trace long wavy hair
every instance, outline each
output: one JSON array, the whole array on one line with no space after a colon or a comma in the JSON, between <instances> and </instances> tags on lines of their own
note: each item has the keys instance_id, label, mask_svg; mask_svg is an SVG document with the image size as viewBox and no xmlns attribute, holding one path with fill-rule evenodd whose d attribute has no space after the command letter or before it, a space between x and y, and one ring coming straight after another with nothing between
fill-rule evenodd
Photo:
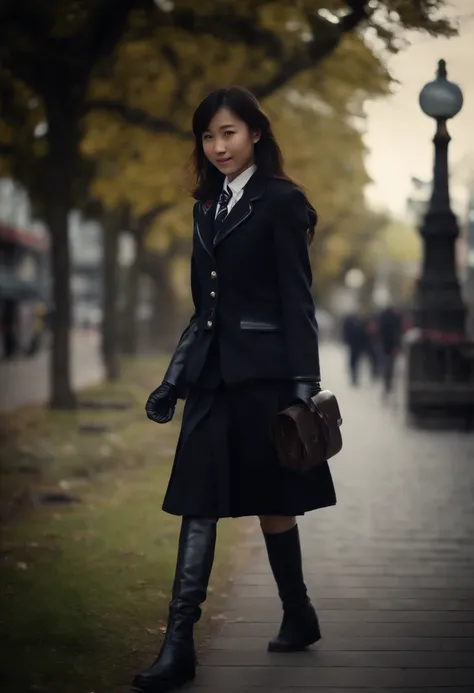
<instances>
[{"instance_id":1,"label":"long wavy hair","mask_svg":"<svg viewBox=\"0 0 474 693\"><path fill-rule=\"evenodd\" d=\"M298 187L305 196L307 205L309 209L312 226L309 230L309 241L312 241L317 220L317 215L315 209L309 201L304 190L285 173L282 153L271 127L271 123L268 117L264 112L255 96L248 90L239 86L225 87L212 92L199 104L193 116L192 125L195 141L195 145L192 157L192 164L196 183L193 192L194 200L205 200L218 196L223 184L224 176L205 156L202 137L209 127L210 122L220 108L227 108L246 124L250 132L260 131L260 138L254 147L254 159L259 172L268 178L275 178L289 182Z\"/></svg>"}]
</instances>

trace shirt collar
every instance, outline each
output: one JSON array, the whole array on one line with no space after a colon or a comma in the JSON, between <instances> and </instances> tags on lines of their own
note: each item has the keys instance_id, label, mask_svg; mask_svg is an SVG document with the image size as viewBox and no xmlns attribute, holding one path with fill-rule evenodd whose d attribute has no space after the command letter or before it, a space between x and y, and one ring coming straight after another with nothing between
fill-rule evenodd
<instances>
[{"instance_id":1,"label":"shirt collar","mask_svg":"<svg viewBox=\"0 0 474 693\"><path fill-rule=\"evenodd\" d=\"M229 183L227 176L225 177L223 189L227 187L231 190L233 196L235 196L243 189L250 179L256 170L257 166L253 164L245 170L236 178L233 181Z\"/></svg>"}]
</instances>

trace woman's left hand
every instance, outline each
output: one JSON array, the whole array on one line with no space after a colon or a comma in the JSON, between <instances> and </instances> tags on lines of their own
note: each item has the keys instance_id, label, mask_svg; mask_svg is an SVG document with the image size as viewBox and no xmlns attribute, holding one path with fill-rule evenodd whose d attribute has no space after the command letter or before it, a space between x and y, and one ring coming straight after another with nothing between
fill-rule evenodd
<instances>
[{"instance_id":1,"label":"woman's left hand","mask_svg":"<svg viewBox=\"0 0 474 693\"><path fill-rule=\"evenodd\" d=\"M311 406L311 398L321 391L321 385L319 381L305 380L297 380L295 383L295 388L294 393L296 402L301 402L307 405L307 406Z\"/></svg>"},{"instance_id":2,"label":"woman's left hand","mask_svg":"<svg viewBox=\"0 0 474 693\"><path fill-rule=\"evenodd\" d=\"M145 406L147 417L154 422L162 424L170 422L173 418L177 401L177 387L165 381L161 385L152 392L149 397Z\"/></svg>"}]
</instances>

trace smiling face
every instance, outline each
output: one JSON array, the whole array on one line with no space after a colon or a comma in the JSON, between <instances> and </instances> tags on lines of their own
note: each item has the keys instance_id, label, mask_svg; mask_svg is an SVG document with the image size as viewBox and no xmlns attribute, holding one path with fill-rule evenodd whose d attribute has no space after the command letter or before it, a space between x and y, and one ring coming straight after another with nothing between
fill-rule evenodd
<instances>
[{"instance_id":1,"label":"smiling face","mask_svg":"<svg viewBox=\"0 0 474 693\"><path fill-rule=\"evenodd\" d=\"M208 160L222 173L227 176L230 183L254 162L254 147L260 136L259 132L252 133L245 122L241 120L227 108L220 108L210 122L207 130L203 133L202 138L203 151Z\"/></svg>"}]
</instances>

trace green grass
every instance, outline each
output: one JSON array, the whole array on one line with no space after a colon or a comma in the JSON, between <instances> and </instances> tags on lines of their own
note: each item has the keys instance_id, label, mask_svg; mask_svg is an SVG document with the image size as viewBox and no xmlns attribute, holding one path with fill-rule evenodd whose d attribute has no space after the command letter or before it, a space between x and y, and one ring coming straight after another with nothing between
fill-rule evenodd
<instances>
[{"instance_id":1,"label":"green grass","mask_svg":"<svg viewBox=\"0 0 474 693\"><path fill-rule=\"evenodd\" d=\"M95 388L94 396L130 396L135 404L126 412L81 412L60 413L29 409L20 423L13 416L2 421L2 481L1 506L5 520L2 530L2 602L0 631L2 668L0 679L7 693L45 692L56 693L102 693L128 690L127 684L135 670L149 663L157 651L163 635L174 567L180 519L161 512L161 505L168 478L180 419L168 426L156 426L144 418L143 404L164 364L145 359L127 367L120 385ZM225 591L233 559L230 549L246 523L219 522L219 545L209 598L198 632L202 639L207 635ZM35 495L42 490L64 490L80 498L76 504L34 506ZM79 434L78 424L85 421L106 422L114 428L107 434Z\"/></svg>"}]
</instances>

